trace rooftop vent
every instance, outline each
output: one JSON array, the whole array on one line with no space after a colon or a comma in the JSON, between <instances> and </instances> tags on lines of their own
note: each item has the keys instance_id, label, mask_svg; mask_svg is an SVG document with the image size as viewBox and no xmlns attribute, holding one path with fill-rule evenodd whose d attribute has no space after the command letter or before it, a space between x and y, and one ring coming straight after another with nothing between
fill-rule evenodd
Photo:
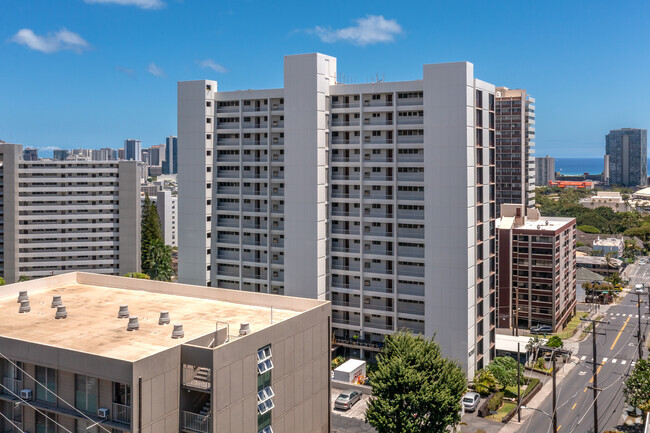
<instances>
[{"instance_id":1,"label":"rooftop vent","mask_svg":"<svg viewBox=\"0 0 650 433\"><path fill-rule=\"evenodd\" d=\"M53 298L51 305L51 308L55 308L63 305L61 296L59 295L54 295Z\"/></svg>"},{"instance_id":2,"label":"rooftop vent","mask_svg":"<svg viewBox=\"0 0 650 433\"><path fill-rule=\"evenodd\" d=\"M31 311L31 309L28 298L20 301L19 313L27 313Z\"/></svg>"},{"instance_id":3,"label":"rooftop vent","mask_svg":"<svg viewBox=\"0 0 650 433\"><path fill-rule=\"evenodd\" d=\"M129 314L128 305L120 305L120 306L117 318L120 319L129 317Z\"/></svg>"},{"instance_id":4,"label":"rooftop vent","mask_svg":"<svg viewBox=\"0 0 650 433\"><path fill-rule=\"evenodd\" d=\"M138 317L136 316L131 316L130 315L129 320L127 327L127 331L130 331L139 330L139 326Z\"/></svg>"},{"instance_id":5,"label":"rooftop vent","mask_svg":"<svg viewBox=\"0 0 650 433\"><path fill-rule=\"evenodd\" d=\"M169 312L167 311L162 311L161 310L158 324L161 325L170 324L170 319Z\"/></svg>"},{"instance_id":6,"label":"rooftop vent","mask_svg":"<svg viewBox=\"0 0 650 433\"><path fill-rule=\"evenodd\" d=\"M19 291L19 295L18 298L17 303L22 303L20 302L24 301L28 300L28 296L27 291Z\"/></svg>"},{"instance_id":7,"label":"rooftop vent","mask_svg":"<svg viewBox=\"0 0 650 433\"><path fill-rule=\"evenodd\" d=\"M242 322L240 325L239 335L242 336L249 334L251 331L250 326L248 322Z\"/></svg>"},{"instance_id":8,"label":"rooftop vent","mask_svg":"<svg viewBox=\"0 0 650 433\"><path fill-rule=\"evenodd\" d=\"M67 311L65 306L63 305L59 305L58 307L57 305L57 310L55 314L55 319L63 319L67 318Z\"/></svg>"},{"instance_id":9,"label":"rooftop vent","mask_svg":"<svg viewBox=\"0 0 650 433\"><path fill-rule=\"evenodd\" d=\"M183 326L181 323L176 323L173 325L172 338L175 339L182 338L184 337L184 333Z\"/></svg>"}]
</instances>

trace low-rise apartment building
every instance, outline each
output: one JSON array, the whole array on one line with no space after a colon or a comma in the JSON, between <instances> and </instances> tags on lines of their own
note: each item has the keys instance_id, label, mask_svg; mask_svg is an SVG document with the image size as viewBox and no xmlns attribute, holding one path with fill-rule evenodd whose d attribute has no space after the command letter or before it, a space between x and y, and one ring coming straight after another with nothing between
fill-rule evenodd
<instances>
[{"instance_id":1,"label":"low-rise apartment building","mask_svg":"<svg viewBox=\"0 0 650 433\"><path fill-rule=\"evenodd\" d=\"M244 432L274 433L293 432L322 433L330 431L329 400L329 333L330 307L329 302L84 273L70 273L0 287L0 371L3 377L0 387L1 432L52 432L57 431L126 433L185 433Z\"/></svg>"},{"instance_id":2,"label":"low-rise apartment building","mask_svg":"<svg viewBox=\"0 0 650 433\"><path fill-rule=\"evenodd\" d=\"M538 210L534 208L527 209L521 205L502 205L501 218L497 222L498 249L499 253L498 267L499 271L498 298L499 327L504 328L518 327L527 328L540 324L550 325L555 330L560 330L576 311L576 218L541 217Z\"/></svg>"},{"instance_id":3,"label":"low-rise apartment building","mask_svg":"<svg viewBox=\"0 0 650 433\"><path fill-rule=\"evenodd\" d=\"M122 275L140 269L140 183L141 163L134 161L68 161L48 160L22 161L22 145L2 143L0 147L0 226L2 230L0 237L0 272L7 282L16 282L21 276L33 278L73 271L83 271Z\"/></svg>"}]
</instances>

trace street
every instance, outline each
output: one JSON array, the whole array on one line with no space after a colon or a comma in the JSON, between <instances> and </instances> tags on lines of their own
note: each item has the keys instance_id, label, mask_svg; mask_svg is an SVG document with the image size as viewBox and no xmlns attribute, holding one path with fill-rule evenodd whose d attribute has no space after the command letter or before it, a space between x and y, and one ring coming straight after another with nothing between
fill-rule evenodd
<instances>
[{"instance_id":1,"label":"street","mask_svg":"<svg viewBox=\"0 0 650 433\"><path fill-rule=\"evenodd\" d=\"M638 358L636 333L640 319L642 335L647 335L649 314L646 294L642 296L641 318L638 314L634 284L650 282L650 264L640 265L638 263L630 266L626 273L632 289L619 303L602 309L602 320L609 322L596 325L597 335L596 339L597 353L598 388L602 390L597 397L598 409L598 432L619 429L625 407L623 391L623 382ZM593 390L588 387L593 386L592 369L592 339L591 334L574 348L573 355L579 364L557 385L557 423L559 432L594 433ZM525 432L530 428L530 432L552 432L552 421L548 414L553 414L552 398L548 397L538 409L547 413L536 411L518 431ZM644 347L644 357L648 352Z\"/></svg>"}]
</instances>

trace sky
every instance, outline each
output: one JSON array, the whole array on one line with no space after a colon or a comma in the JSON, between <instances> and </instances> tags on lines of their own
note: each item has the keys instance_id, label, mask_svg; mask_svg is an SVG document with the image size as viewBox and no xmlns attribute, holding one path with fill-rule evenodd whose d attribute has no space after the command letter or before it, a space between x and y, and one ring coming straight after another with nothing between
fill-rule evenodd
<instances>
[{"instance_id":1,"label":"sky","mask_svg":"<svg viewBox=\"0 0 650 433\"><path fill-rule=\"evenodd\" d=\"M317 51L337 57L338 72L349 82L364 83L378 76L388 81L421 79L423 64L465 60L473 63L476 77L499 86L526 89L536 100L536 154L560 157L601 157L604 152L604 137L611 128L650 128L650 1L602 0L496 0L356 1L182 0L0 0L0 139L39 149L121 147L126 138L142 139L143 148L163 142L166 136L176 134L176 81L203 79L217 80L219 90L283 87L283 56Z\"/></svg>"}]
</instances>

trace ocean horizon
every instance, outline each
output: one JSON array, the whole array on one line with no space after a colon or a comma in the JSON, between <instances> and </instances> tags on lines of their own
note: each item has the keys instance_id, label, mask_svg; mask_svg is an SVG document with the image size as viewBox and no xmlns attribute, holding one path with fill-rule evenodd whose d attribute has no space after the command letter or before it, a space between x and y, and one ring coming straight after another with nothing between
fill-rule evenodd
<instances>
[{"instance_id":1,"label":"ocean horizon","mask_svg":"<svg viewBox=\"0 0 650 433\"><path fill-rule=\"evenodd\" d=\"M555 158L555 171L565 175L583 175L584 173L595 174L602 174L604 166L604 158ZM649 159L648 167L650 175L650 157Z\"/></svg>"}]
</instances>

